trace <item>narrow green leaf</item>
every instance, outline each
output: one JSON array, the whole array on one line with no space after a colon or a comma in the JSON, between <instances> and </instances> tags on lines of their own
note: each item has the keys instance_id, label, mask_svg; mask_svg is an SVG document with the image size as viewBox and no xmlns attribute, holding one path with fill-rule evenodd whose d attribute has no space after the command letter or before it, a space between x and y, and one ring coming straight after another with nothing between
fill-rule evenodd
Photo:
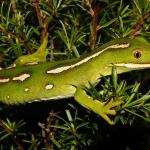
<instances>
[{"instance_id":1,"label":"narrow green leaf","mask_svg":"<svg viewBox=\"0 0 150 150\"><path fill-rule=\"evenodd\" d=\"M57 140L54 139L56 138L51 138L51 140L54 144L56 147L60 149L62 147Z\"/></svg>"},{"instance_id":2,"label":"narrow green leaf","mask_svg":"<svg viewBox=\"0 0 150 150\"><path fill-rule=\"evenodd\" d=\"M116 21L117 21L117 18L115 18L111 20L104 24L100 24L97 29L99 30L107 27Z\"/></svg>"},{"instance_id":3,"label":"narrow green leaf","mask_svg":"<svg viewBox=\"0 0 150 150\"><path fill-rule=\"evenodd\" d=\"M118 81L117 70L115 66L113 66L112 69L112 76L113 86L116 91L118 85Z\"/></svg>"}]
</instances>

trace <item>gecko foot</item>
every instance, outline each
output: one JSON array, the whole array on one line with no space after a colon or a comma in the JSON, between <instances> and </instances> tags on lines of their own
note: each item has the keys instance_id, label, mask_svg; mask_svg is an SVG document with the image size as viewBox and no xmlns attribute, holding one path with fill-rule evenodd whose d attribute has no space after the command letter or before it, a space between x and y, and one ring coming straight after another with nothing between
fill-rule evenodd
<instances>
[{"instance_id":1,"label":"gecko foot","mask_svg":"<svg viewBox=\"0 0 150 150\"><path fill-rule=\"evenodd\" d=\"M97 114L98 114L110 124L113 125L115 124L114 121L111 120L109 116L110 115L116 115L116 112L115 107L119 106L124 102L121 100L115 101L111 100L111 101L107 103L105 102L101 102L97 100L94 100L94 102L96 106L95 108L97 109L95 110Z\"/></svg>"},{"instance_id":2,"label":"gecko foot","mask_svg":"<svg viewBox=\"0 0 150 150\"><path fill-rule=\"evenodd\" d=\"M121 100L116 100L118 101L111 100L111 101L107 103L108 102L103 102L96 100L95 100L91 97L88 95L87 94L81 87L78 87L74 96L75 100L80 104L86 108L93 111L94 112L99 115L104 119L110 124L112 125L115 124L114 121L112 121L109 117L109 115L116 115L116 111L115 107L119 106L124 102Z\"/></svg>"}]
</instances>

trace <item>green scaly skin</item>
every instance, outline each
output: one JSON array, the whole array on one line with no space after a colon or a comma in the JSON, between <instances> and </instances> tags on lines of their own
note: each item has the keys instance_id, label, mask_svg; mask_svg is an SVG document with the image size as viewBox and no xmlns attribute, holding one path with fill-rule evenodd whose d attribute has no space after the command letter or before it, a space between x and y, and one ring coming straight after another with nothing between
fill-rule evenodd
<instances>
[{"instance_id":1,"label":"green scaly skin","mask_svg":"<svg viewBox=\"0 0 150 150\"><path fill-rule=\"evenodd\" d=\"M48 53L47 49L46 49L48 41L48 32L43 40L41 45L38 50L34 53L29 55L21 56L16 60L12 66L15 64L16 66L17 64L17 66L26 64L31 63L46 62L46 57Z\"/></svg>"},{"instance_id":2,"label":"green scaly skin","mask_svg":"<svg viewBox=\"0 0 150 150\"><path fill-rule=\"evenodd\" d=\"M70 60L52 63L48 62L41 63L33 65L24 65L18 66L13 68L0 70L0 102L13 105L22 103L31 102L38 100L56 100L69 97L74 97L76 101L86 108L93 111L98 114L102 117L110 124L115 124L107 115L115 115L116 113L115 109L111 109L122 104L122 101L112 102L106 104L102 102L95 100L88 96L82 88L82 86L89 86L89 82L93 84L100 78L100 73L104 76L111 74L111 68L112 64L117 65L117 72L120 73L141 69L148 68L150 67L150 44L146 40L141 37L134 38L136 39L125 38L121 39L117 39L108 43L97 49L91 54L84 58L74 60ZM13 81L13 79L22 75L29 75L22 82L20 78ZM99 54L96 57L95 54ZM67 66L67 69L63 69ZM34 55L33 58L34 61Z\"/></svg>"}]
</instances>

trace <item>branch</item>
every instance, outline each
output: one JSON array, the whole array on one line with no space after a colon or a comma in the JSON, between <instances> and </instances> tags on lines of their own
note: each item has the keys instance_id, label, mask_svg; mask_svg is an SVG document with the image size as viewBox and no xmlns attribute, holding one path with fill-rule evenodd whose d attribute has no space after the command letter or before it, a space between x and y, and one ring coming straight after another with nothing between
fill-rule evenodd
<instances>
[{"instance_id":1,"label":"branch","mask_svg":"<svg viewBox=\"0 0 150 150\"><path fill-rule=\"evenodd\" d=\"M47 15L44 20L44 17L42 16L42 12L40 8L38 0L32 0L32 3L35 8L38 19L39 24L42 29L41 33L40 42L42 43L43 40L47 33L48 28L49 24L49 18Z\"/></svg>"},{"instance_id":2,"label":"branch","mask_svg":"<svg viewBox=\"0 0 150 150\"><path fill-rule=\"evenodd\" d=\"M38 19L39 23L40 26L43 27L43 23L42 14L38 1L39 0L32 0L32 3L35 8Z\"/></svg>"},{"instance_id":3,"label":"branch","mask_svg":"<svg viewBox=\"0 0 150 150\"><path fill-rule=\"evenodd\" d=\"M97 29L98 23L97 19L98 21L97 17L98 19L98 14L100 10L100 5L99 4L95 4L93 10L94 14L93 12L92 21L92 35L90 40L90 44L89 45L91 49L94 49L95 47L97 36Z\"/></svg>"},{"instance_id":4,"label":"branch","mask_svg":"<svg viewBox=\"0 0 150 150\"><path fill-rule=\"evenodd\" d=\"M135 29L131 34L131 36L136 37L134 36L138 35L138 31L140 31L142 27L145 22L150 16L150 10L146 15L145 14L143 18L142 18L140 23L138 24L137 25Z\"/></svg>"},{"instance_id":5,"label":"branch","mask_svg":"<svg viewBox=\"0 0 150 150\"><path fill-rule=\"evenodd\" d=\"M12 8L15 13L17 12L16 5L16 0L11 0L11 2Z\"/></svg>"}]
</instances>

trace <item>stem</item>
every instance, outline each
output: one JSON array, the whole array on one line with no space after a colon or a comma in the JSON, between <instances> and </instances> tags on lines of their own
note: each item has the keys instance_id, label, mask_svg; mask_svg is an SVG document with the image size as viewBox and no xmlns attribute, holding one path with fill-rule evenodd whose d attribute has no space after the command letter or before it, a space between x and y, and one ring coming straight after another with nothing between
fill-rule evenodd
<instances>
[{"instance_id":1,"label":"stem","mask_svg":"<svg viewBox=\"0 0 150 150\"><path fill-rule=\"evenodd\" d=\"M90 42L90 48L92 49L96 48L95 47L97 36L97 29L98 23L97 19L98 21L97 17L98 19L98 15L100 8L101 7L97 4L95 4L94 6L93 13L94 11L92 18L92 36Z\"/></svg>"},{"instance_id":2,"label":"stem","mask_svg":"<svg viewBox=\"0 0 150 150\"><path fill-rule=\"evenodd\" d=\"M147 20L150 16L150 10L146 15L145 14L143 18L142 18L140 23L138 24L137 25L135 29L131 34L131 36L136 37L134 36L138 35L138 31L140 31L145 22L145 20Z\"/></svg>"},{"instance_id":3,"label":"stem","mask_svg":"<svg viewBox=\"0 0 150 150\"><path fill-rule=\"evenodd\" d=\"M19 150L24 150L23 146L22 146L17 137L13 137L13 140L16 145L17 145Z\"/></svg>"},{"instance_id":4,"label":"stem","mask_svg":"<svg viewBox=\"0 0 150 150\"><path fill-rule=\"evenodd\" d=\"M136 113L131 111L128 109L124 109L125 111L134 115L148 122L150 122L150 120Z\"/></svg>"},{"instance_id":5,"label":"stem","mask_svg":"<svg viewBox=\"0 0 150 150\"><path fill-rule=\"evenodd\" d=\"M43 24L42 13L39 6L38 0L32 0L33 4L33 5L35 8L38 19L39 23L40 26L43 27Z\"/></svg>"},{"instance_id":6,"label":"stem","mask_svg":"<svg viewBox=\"0 0 150 150\"><path fill-rule=\"evenodd\" d=\"M11 0L12 8L15 13L17 12L16 5L16 0Z\"/></svg>"}]
</instances>

